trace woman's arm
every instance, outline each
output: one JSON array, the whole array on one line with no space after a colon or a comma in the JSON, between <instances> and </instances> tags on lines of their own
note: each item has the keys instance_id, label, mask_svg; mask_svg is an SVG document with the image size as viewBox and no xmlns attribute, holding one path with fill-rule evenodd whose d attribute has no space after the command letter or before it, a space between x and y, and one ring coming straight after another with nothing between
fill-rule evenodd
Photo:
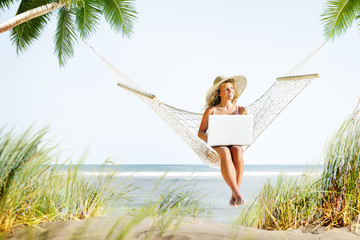
<instances>
[{"instance_id":1,"label":"woman's arm","mask_svg":"<svg viewBox=\"0 0 360 240\"><path fill-rule=\"evenodd\" d=\"M207 133L208 125L208 121L209 115L213 113L213 112L212 108L207 108L204 113L203 116L199 129L198 133L198 137L205 141L206 143L208 137L206 131Z\"/></svg>"},{"instance_id":2,"label":"woman's arm","mask_svg":"<svg viewBox=\"0 0 360 240\"><path fill-rule=\"evenodd\" d=\"M242 115L247 115L246 109L243 107L239 106L239 114Z\"/></svg>"}]
</instances>

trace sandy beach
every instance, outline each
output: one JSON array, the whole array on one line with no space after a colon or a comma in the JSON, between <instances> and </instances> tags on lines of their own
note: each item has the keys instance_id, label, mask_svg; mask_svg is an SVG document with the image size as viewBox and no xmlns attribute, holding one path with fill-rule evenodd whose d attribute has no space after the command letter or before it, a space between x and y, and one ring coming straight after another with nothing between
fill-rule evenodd
<instances>
[{"instance_id":1,"label":"sandy beach","mask_svg":"<svg viewBox=\"0 0 360 240\"><path fill-rule=\"evenodd\" d=\"M257 239L271 239L276 240L280 239L307 240L316 240L320 239L327 240L351 240L360 239L360 233L355 233L355 229L351 232L350 227L327 229L321 227L312 231L308 228L284 231L272 231L262 230L246 227L237 227L230 224L222 223L207 219L196 219L188 217L182 220L181 224L176 228L177 222L173 220L173 225L166 229L161 230L157 225L153 218L145 218L138 223L133 225L129 224L134 218L127 216L101 216L85 220L56 222L43 224L28 230L17 229L13 233L8 235L6 239L78 239L172 239L176 240L195 239L205 239L209 240L222 239L240 239L244 240Z\"/></svg>"}]
</instances>

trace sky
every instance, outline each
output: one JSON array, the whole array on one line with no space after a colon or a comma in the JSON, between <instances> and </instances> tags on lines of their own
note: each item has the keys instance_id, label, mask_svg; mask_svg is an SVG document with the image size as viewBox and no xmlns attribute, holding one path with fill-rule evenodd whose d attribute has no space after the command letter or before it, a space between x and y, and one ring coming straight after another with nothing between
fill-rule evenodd
<instances>
[{"instance_id":1,"label":"sky","mask_svg":"<svg viewBox=\"0 0 360 240\"><path fill-rule=\"evenodd\" d=\"M203 112L206 91L218 75L245 75L248 80L247 88L238 101L238 105L246 106L256 100L270 87L277 77L281 76L324 42L320 18L326 1L300 0L248 1L226 0L222 1L204 0L193 1L137 0L135 7L139 14L131 38L123 38L121 34L114 33L105 21L101 22L96 33L87 42L116 67L139 85L165 103L194 112ZM116 81L106 67L87 45L80 41L75 47L75 55L63 69L59 67L54 51L53 39L56 23L54 17L40 38L26 51L18 55L11 42L9 32L0 35L0 126L9 129L16 126L16 131L21 132L32 124L34 129L49 128L47 139L54 143L61 154L60 162L70 158L76 163L86 152L85 164L100 164L109 158L116 163L127 164L203 164L196 154L146 105L134 96L117 87ZM245 164L322 164L323 152L327 141L352 111L360 97L359 61L360 51L360 37L354 25L344 36L326 44L321 54L317 70L321 77L312 83L286 108L245 153ZM0 22L10 18L16 11L15 4L10 10L0 13Z\"/></svg>"}]
</instances>

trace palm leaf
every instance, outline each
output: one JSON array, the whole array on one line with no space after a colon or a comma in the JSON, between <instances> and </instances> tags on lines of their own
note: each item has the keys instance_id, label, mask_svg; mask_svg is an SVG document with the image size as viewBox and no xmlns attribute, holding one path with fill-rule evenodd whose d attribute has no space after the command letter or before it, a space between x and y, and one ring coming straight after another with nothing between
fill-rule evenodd
<instances>
[{"instance_id":1,"label":"palm leaf","mask_svg":"<svg viewBox=\"0 0 360 240\"><path fill-rule=\"evenodd\" d=\"M336 36L340 36L345 33L347 29L351 27L359 13L360 7L360 1L356 0L335 0L333 1L329 1L326 3L326 7L322 15L322 20L324 27L324 35L327 40L331 39L332 41Z\"/></svg>"},{"instance_id":2,"label":"palm leaf","mask_svg":"<svg viewBox=\"0 0 360 240\"><path fill-rule=\"evenodd\" d=\"M39 39L40 36L50 18L51 12L43 15L36 18L30 20L16 27L11 30L11 39L12 43L16 45L16 50L18 54L23 51L32 44L33 41ZM16 15L46 4L49 3L49 0L32 0L28 1L21 1Z\"/></svg>"},{"instance_id":3,"label":"palm leaf","mask_svg":"<svg viewBox=\"0 0 360 240\"><path fill-rule=\"evenodd\" d=\"M57 27L55 35L55 53L57 54L60 66L64 66L67 60L74 55L73 45L76 41L75 24L75 14L73 10L69 9L61 8L59 12Z\"/></svg>"},{"instance_id":4,"label":"palm leaf","mask_svg":"<svg viewBox=\"0 0 360 240\"><path fill-rule=\"evenodd\" d=\"M81 38L84 39L88 38L89 36L97 30L97 26L99 21L99 16L101 12L97 4L97 0L84 0L82 6L75 8L76 17L77 29Z\"/></svg>"},{"instance_id":5,"label":"palm leaf","mask_svg":"<svg viewBox=\"0 0 360 240\"><path fill-rule=\"evenodd\" d=\"M128 36L132 33L133 23L136 19L135 13L137 13L134 8L132 0L100 0L99 4L106 21L110 24L112 29L118 32L121 31L123 36Z\"/></svg>"},{"instance_id":6,"label":"palm leaf","mask_svg":"<svg viewBox=\"0 0 360 240\"><path fill-rule=\"evenodd\" d=\"M4 10L2 9L6 8L9 8L11 4L13 4L15 0L0 0L0 9Z\"/></svg>"}]
</instances>

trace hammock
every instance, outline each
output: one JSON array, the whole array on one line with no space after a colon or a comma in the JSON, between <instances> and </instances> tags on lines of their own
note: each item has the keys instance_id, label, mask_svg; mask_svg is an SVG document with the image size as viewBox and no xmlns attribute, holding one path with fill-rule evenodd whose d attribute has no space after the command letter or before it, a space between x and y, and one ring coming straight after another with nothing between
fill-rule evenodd
<instances>
[{"instance_id":1,"label":"hammock","mask_svg":"<svg viewBox=\"0 0 360 240\"><path fill-rule=\"evenodd\" d=\"M117 69L91 47L89 46L93 50L112 72L118 82L118 86L133 93L149 106L153 110L187 143L206 165L216 168L220 167L220 158L216 151L204 141L197 136L198 131L202 118L203 113L197 113L188 111L163 103L154 95L144 90ZM254 142L269 125L286 107L300 92L316 78L319 78L319 74L314 74L298 75L279 77L267 91L263 95L250 105L245 107L249 115L253 115L253 125L252 142Z\"/></svg>"}]
</instances>

